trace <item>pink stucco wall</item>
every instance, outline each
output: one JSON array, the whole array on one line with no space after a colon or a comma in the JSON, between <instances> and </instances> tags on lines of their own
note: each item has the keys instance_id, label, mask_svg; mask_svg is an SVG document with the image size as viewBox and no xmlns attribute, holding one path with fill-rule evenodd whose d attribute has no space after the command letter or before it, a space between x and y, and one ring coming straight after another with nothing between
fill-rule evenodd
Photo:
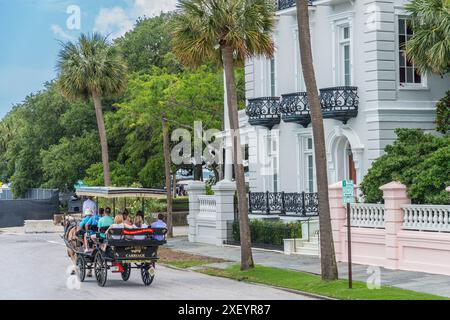
<instances>
[{"instance_id":1,"label":"pink stucco wall","mask_svg":"<svg viewBox=\"0 0 450 320\"><path fill-rule=\"evenodd\" d=\"M405 186L397 182L392 182L381 187L385 203L385 227L381 229L356 227L351 227L352 237L352 259L353 263L378 266L390 269L398 269L450 275L450 233L403 230L403 210L400 206L410 203ZM330 209L332 224L332 230L337 261L347 262L347 242L346 211L342 203L342 183L340 182L329 186Z\"/></svg>"}]
</instances>

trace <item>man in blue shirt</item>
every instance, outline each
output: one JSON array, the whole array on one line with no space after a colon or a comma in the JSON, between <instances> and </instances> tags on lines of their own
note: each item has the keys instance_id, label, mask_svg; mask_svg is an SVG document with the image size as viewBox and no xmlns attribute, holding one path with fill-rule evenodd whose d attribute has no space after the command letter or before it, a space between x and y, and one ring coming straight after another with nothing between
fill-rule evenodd
<instances>
[{"instance_id":1,"label":"man in blue shirt","mask_svg":"<svg viewBox=\"0 0 450 320\"><path fill-rule=\"evenodd\" d=\"M158 220L151 224L151 228L167 228L167 224L163 221L164 215L161 213L159 213L158 216ZM164 240L164 235L156 235L155 238L156 240L160 241Z\"/></svg>"}]
</instances>

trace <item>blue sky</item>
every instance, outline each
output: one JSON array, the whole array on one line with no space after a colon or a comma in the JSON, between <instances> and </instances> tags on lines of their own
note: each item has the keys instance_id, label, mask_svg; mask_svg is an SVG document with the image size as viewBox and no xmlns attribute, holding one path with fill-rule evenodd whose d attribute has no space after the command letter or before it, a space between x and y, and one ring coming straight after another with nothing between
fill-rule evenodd
<instances>
[{"instance_id":1,"label":"blue sky","mask_svg":"<svg viewBox=\"0 0 450 320\"><path fill-rule=\"evenodd\" d=\"M27 95L42 89L46 81L50 81L56 77L55 65L60 46L57 40L64 41L74 40L82 32L90 32L97 31L114 38L122 35L131 28L138 17L143 15L150 16L174 9L178 0L31 0L0 0L0 119L4 116L14 104L22 102Z\"/></svg>"}]
</instances>

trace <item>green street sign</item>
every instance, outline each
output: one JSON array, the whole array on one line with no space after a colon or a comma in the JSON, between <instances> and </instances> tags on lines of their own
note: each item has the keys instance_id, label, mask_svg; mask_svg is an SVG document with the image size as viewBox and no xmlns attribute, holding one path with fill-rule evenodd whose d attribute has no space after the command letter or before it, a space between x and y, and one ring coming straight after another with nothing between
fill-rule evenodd
<instances>
[{"instance_id":1,"label":"green street sign","mask_svg":"<svg viewBox=\"0 0 450 320\"><path fill-rule=\"evenodd\" d=\"M343 203L345 204L349 203L353 203L355 202L354 189L354 184L352 180L343 180L342 185L342 195Z\"/></svg>"}]
</instances>

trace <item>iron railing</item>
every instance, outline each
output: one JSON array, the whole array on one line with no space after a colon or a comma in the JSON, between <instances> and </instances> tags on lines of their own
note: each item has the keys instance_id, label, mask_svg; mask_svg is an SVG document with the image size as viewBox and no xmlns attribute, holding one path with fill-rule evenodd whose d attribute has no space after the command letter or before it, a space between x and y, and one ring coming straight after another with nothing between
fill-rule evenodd
<instances>
[{"instance_id":1,"label":"iron railing","mask_svg":"<svg viewBox=\"0 0 450 320\"><path fill-rule=\"evenodd\" d=\"M346 124L349 119L357 116L358 113L359 99L357 91L357 87L347 86L342 86L338 87L332 87L328 88L320 89L320 100L323 118L330 118L339 120Z\"/></svg>"},{"instance_id":2,"label":"iron railing","mask_svg":"<svg viewBox=\"0 0 450 320\"><path fill-rule=\"evenodd\" d=\"M299 193L277 192L267 192L248 192L249 209L249 213L254 214L274 214L291 215L314 216L318 215L318 193L309 193L303 192Z\"/></svg>"},{"instance_id":3,"label":"iron railing","mask_svg":"<svg viewBox=\"0 0 450 320\"><path fill-rule=\"evenodd\" d=\"M306 92L297 92L299 93L284 94L280 103L280 111L284 122L294 122L300 124L306 128L311 121L310 110L309 104L308 97Z\"/></svg>"},{"instance_id":4,"label":"iron railing","mask_svg":"<svg viewBox=\"0 0 450 320\"><path fill-rule=\"evenodd\" d=\"M283 10L291 8L296 6L296 0L277 0L277 6L278 10ZM309 5L313 5L313 1L315 0L309 0L308 3Z\"/></svg>"},{"instance_id":5,"label":"iron railing","mask_svg":"<svg viewBox=\"0 0 450 320\"><path fill-rule=\"evenodd\" d=\"M249 123L252 125L260 125L268 127L270 129L275 125L280 123L280 118L279 107L280 97L261 97L261 98L248 99L248 104L246 108L246 113L249 118Z\"/></svg>"}]
</instances>

